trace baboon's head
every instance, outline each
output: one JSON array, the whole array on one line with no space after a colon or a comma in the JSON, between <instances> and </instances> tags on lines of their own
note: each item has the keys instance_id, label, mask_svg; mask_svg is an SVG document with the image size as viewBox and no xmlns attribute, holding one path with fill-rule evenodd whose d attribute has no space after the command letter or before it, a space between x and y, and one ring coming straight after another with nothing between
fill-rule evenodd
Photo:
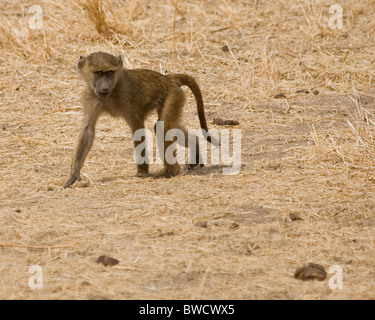
<instances>
[{"instance_id":1,"label":"baboon's head","mask_svg":"<svg viewBox=\"0 0 375 320\"><path fill-rule=\"evenodd\" d=\"M105 99L110 95L112 90L115 86L117 82L119 75L119 71L122 70L123 64L121 56L116 57L110 54L102 52L95 52L86 57L80 56L78 63L78 70L83 78L94 91L97 96L101 99Z\"/></svg>"}]
</instances>

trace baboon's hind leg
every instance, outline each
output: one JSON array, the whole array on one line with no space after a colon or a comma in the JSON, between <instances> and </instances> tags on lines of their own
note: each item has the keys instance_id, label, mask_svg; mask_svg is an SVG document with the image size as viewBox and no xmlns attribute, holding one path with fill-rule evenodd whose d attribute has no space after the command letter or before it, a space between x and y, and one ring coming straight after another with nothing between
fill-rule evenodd
<instances>
[{"instance_id":1,"label":"baboon's hind leg","mask_svg":"<svg viewBox=\"0 0 375 320\"><path fill-rule=\"evenodd\" d=\"M167 134L169 130L174 129L180 129L181 126L180 123L182 115L183 107L185 103L185 97L183 92L181 88L177 87L169 94L166 100L162 111L159 115L160 121L164 121L164 150L159 149L160 154L164 154L164 171L166 175L177 175L180 171L180 166L176 159L177 152L176 148L173 152L173 155L170 155L168 149L176 141L175 137L173 141L168 141L165 139Z\"/></svg>"},{"instance_id":2,"label":"baboon's hind leg","mask_svg":"<svg viewBox=\"0 0 375 320\"><path fill-rule=\"evenodd\" d=\"M184 144L184 146L189 148L190 153L189 155L188 166L187 166L189 170L193 169L198 166L202 167L204 166L203 159L200 153L199 139L198 136L197 136L193 134L189 134L187 129L181 124L179 124L179 128L184 134L185 139Z\"/></svg>"},{"instance_id":3,"label":"baboon's hind leg","mask_svg":"<svg viewBox=\"0 0 375 320\"><path fill-rule=\"evenodd\" d=\"M185 147L192 146L189 157L188 169L192 169L199 165L204 167L199 147L199 140L197 136L193 134L189 134L187 129L183 126L181 122L183 107L185 103L185 96L182 89L178 88L170 94L166 100L162 113L159 115L159 119L164 122L165 134L171 129L179 129L178 134L183 134L183 137L178 137L176 142ZM175 163L171 163L166 155L166 152L169 146L176 141L176 139L173 141L164 141L164 159L165 173L172 175L178 174L180 167L176 160ZM176 149L173 154L173 160L176 159Z\"/></svg>"}]
</instances>

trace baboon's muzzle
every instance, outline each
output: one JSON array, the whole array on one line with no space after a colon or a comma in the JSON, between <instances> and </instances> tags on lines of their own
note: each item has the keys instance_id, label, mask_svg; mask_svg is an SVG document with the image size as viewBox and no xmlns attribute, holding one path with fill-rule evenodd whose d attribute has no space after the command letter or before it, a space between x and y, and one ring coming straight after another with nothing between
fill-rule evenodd
<instances>
[{"instance_id":1,"label":"baboon's muzzle","mask_svg":"<svg viewBox=\"0 0 375 320\"><path fill-rule=\"evenodd\" d=\"M96 90L96 94L99 98L103 99L108 97L110 94L110 90L100 90L102 91Z\"/></svg>"}]
</instances>

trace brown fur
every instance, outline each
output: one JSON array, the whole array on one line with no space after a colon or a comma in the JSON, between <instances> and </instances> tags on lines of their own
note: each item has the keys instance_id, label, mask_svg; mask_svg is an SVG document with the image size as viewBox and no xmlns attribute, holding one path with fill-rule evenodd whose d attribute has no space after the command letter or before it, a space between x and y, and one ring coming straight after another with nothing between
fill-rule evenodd
<instances>
[{"instance_id":1,"label":"brown fur","mask_svg":"<svg viewBox=\"0 0 375 320\"><path fill-rule=\"evenodd\" d=\"M123 68L121 56L117 57L103 52L96 52L85 58L81 56L78 63L78 70L87 85L82 94L83 112L83 118L76 151L72 162L70 179L64 184L63 188L67 188L80 178L80 171L84 163L85 159L93 144L95 133L95 124L102 113L109 113L112 117L123 117L134 133L137 129L144 128L144 123L147 117L153 110L157 111L159 119L164 121L165 132L173 128L178 128L184 130L187 147L188 136L186 130L181 123L182 112L185 101L185 95L180 86L187 85L192 91L196 100L201 128L207 130L207 126L204 111L203 101L200 89L194 78L183 74L171 74L166 76L154 71L143 69L128 70ZM172 165L164 161L165 174L170 175L178 174L180 167L178 163ZM148 164L142 164L137 167L138 175L148 175ZM198 165L200 161L198 138L196 148L196 162L188 165L190 169ZM174 142L164 141L165 149ZM135 147L143 141L134 141ZM210 141L209 135L206 140Z\"/></svg>"}]
</instances>

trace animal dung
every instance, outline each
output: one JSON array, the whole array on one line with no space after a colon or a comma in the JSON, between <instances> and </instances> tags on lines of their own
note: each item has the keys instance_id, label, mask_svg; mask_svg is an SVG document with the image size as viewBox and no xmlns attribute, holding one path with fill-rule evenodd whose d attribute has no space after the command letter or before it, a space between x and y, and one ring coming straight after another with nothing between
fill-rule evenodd
<instances>
[{"instance_id":1,"label":"animal dung","mask_svg":"<svg viewBox=\"0 0 375 320\"><path fill-rule=\"evenodd\" d=\"M294 273L294 278L297 279L305 281L310 280L317 280L322 281L326 279L327 275L327 274L323 266L310 262L311 263L307 264L300 268L296 270L295 275Z\"/></svg>"},{"instance_id":2,"label":"animal dung","mask_svg":"<svg viewBox=\"0 0 375 320\"><path fill-rule=\"evenodd\" d=\"M297 93L302 93L309 94L309 90L305 89L300 89L295 92Z\"/></svg>"},{"instance_id":3,"label":"animal dung","mask_svg":"<svg viewBox=\"0 0 375 320\"><path fill-rule=\"evenodd\" d=\"M301 93L310 94L308 93L313 93L314 95L318 95L319 93L319 91L317 90L310 90L310 91L307 89L300 89L296 91L297 94Z\"/></svg>"},{"instance_id":4,"label":"animal dung","mask_svg":"<svg viewBox=\"0 0 375 320\"><path fill-rule=\"evenodd\" d=\"M220 126L227 125L239 125L239 122L234 120L227 120L220 118L214 118L213 120L213 124L216 125L222 125Z\"/></svg>"},{"instance_id":5,"label":"animal dung","mask_svg":"<svg viewBox=\"0 0 375 320\"><path fill-rule=\"evenodd\" d=\"M111 266L119 264L119 260L103 255L99 257L96 262L98 263L102 263L105 266Z\"/></svg>"},{"instance_id":6,"label":"animal dung","mask_svg":"<svg viewBox=\"0 0 375 320\"><path fill-rule=\"evenodd\" d=\"M293 213L289 213L289 217L291 221L303 220L299 217L299 216Z\"/></svg>"},{"instance_id":7,"label":"animal dung","mask_svg":"<svg viewBox=\"0 0 375 320\"><path fill-rule=\"evenodd\" d=\"M208 226L207 222L205 221L198 221L200 222L196 222L195 225L197 227L203 228L207 228Z\"/></svg>"},{"instance_id":8,"label":"animal dung","mask_svg":"<svg viewBox=\"0 0 375 320\"><path fill-rule=\"evenodd\" d=\"M229 52L230 51L228 46L226 45L225 44L222 48L222 51L225 52Z\"/></svg>"},{"instance_id":9,"label":"animal dung","mask_svg":"<svg viewBox=\"0 0 375 320\"><path fill-rule=\"evenodd\" d=\"M282 98L286 99L286 96L284 94L280 93L277 94L272 98L276 99L280 99Z\"/></svg>"}]
</instances>

